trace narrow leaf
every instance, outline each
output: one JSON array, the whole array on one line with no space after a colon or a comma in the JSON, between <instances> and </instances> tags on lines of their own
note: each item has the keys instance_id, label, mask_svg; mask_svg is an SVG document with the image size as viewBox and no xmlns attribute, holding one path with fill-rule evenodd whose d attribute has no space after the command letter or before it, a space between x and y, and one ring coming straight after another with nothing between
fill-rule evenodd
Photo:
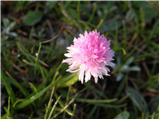
<instances>
[{"instance_id":1,"label":"narrow leaf","mask_svg":"<svg viewBox=\"0 0 160 120\"><path fill-rule=\"evenodd\" d=\"M127 94L132 101L133 103L141 112L148 113L147 103L146 102L143 97L137 90L130 87L127 89Z\"/></svg>"},{"instance_id":2,"label":"narrow leaf","mask_svg":"<svg viewBox=\"0 0 160 120\"><path fill-rule=\"evenodd\" d=\"M48 86L35 94L30 97L25 99L21 102L14 105L16 106L13 106L17 109L20 109L25 107L29 105L42 96L50 87L50 85Z\"/></svg>"},{"instance_id":3,"label":"narrow leaf","mask_svg":"<svg viewBox=\"0 0 160 120\"><path fill-rule=\"evenodd\" d=\"M72 74L68 76L63 78L64 79L57 79L56 83L55 83L57 87L66 87L72 85L76 82L78 81L78 79L77 75L73 74Z\"/></svg>"},{"instance_id":4,"label":"narrow leaf","mask_svg":"<svg viewBox=\"0 0 160 120\"><path fill-rule=\"evenodd\" d=\"M33 25L34 25L40 21L43 15L42 12L38 11L29 11L23 18L23 20L24 24L32 26Z\"/></svg>"},{"instance_id":5,"label":"narrow leaf","mask_svg":"<svg viewBox=\"0 0 160 120\"><path fill-rule=\"evenodd\" d=\"M2 82L3 86L4 85L7 92L11 99L11 101L13 104L16 98L12 88L7 78L3 72L1 73L2 77L1 81L2 79Z\"/></svg>"}]
</instances>

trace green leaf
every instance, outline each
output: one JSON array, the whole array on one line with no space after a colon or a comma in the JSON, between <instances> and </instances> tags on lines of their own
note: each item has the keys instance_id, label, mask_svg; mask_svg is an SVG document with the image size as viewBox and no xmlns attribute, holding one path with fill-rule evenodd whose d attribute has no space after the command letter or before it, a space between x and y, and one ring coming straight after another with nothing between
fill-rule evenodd
<instances>
[{"instance_id":1,"label":"green leaf","mask_svg":"<svg viewBox=\"0 0 160 120\"><path fill-rule=\"evenodd\" d=\"M57 79L56 83L55 83L57 87L67 87L72 85L76 82L78 81L78 76L76 74L72 74L70 75L65 77L64 75L64 78L60 79Z\"/></svg>"},{"instance_id":2,"label":"green leaf","mask_svg":"<svg viewBox=\"0 0 160 120\"><path fill-rule=\"evenodd\" d=\"M106 25L105 23L102 27L102 29L104 32L113 31L117 29L122 26L122 25L121 21L115 18L113 18L111 22L109 20L109 23L108 21Z\"/></svg>"},{"instance_id":3,"label":"green leaf","mask_svg":"<svg viewBox=\"0 0 160 120\"><path fill-rule=\"evenodd\" d=\"M129 117L129 112L125 111L124 111L120 113L114 118L117 119L128 119Z\"/></svg>"},{"instance_id":4,"label":"green leaf","mask_svg":"<svg viewBox=\"0 0 160 120\"><path fill-rule=\"evenodd\" d=\"M41 19L43 15L42 12L38 11L29 11L23 18L23 22L24 24L32 26L33 25L37 24Z\"/></svg>"},{"instance_id":5,"label":"green leaf","mask_svg":"<svg viewBox=\"0 0 160 120\"><path fill-rule=\"evenodd\" d=\"M58 2L53 1L55 2L51 1L47 1L46 6L48 10L52 10L56 4Z\"/></svg>"},{"instance_id":6,"label":"green leaf","mask_svg":"<svg viewBox=\"0 0 160 120\"><path fill-rule=\"evenodd\" d=\"M116 98L112 99L106 99L100 100L102 99L88 99L76 98L76 101L81 102L93 104L99 104L112 103L117 101L117 99Z\"/></svg>"},{"instance_id":7,"label":"green leaf","mask_svg":"<svg viewBox=\"0 0 160 120\"><path fill-rule=\"evenodd\" d=\"M27 60L29 60L27 61L25 59L23 59L23 62L25 62L28 63L29 65L32 65L32 66L37 66L35 65L35 61L37 58L31 54L30 54L30 52L24 47L24 45L22 45L22 43L18 42L16 43L19 50L20 50L21 53L26 57ZM42 65L47 66L46 63L43 62L42 60L39 59L38 62L41 63ZM28 61L29 61L29 62Z\"/></svg>"},{"instance_id":8,"label":"green leaf","mask_svg":"<svg viewBox=\"0 0 160 120\"><path fill-rule=\"evenodd\" d=\"M16 98L12 88L9 82L7 77L6 76L2 71L1 73L2 77L1 81L2 79L2 84L4 85L7 92L11 99L11 101L13 104Z\"/></svg>"},{"instance_id":9,"label":"green leaf","mask_svg":"<svg viewBox=\"0 0 160 120\"><path fill-rule=\"evenodd\" d=\"M17 102L14 107L17 109L21 109L29 105L42 96L51 86L50 84L49 86L48 86L35 94L30 97L25 99L20 102Z\"/></svg>"},{"instance_id":10,"label":"green leaf","mask_svg":"<svg viewBox=\"0 0 160 120\"><path fill-rule=\"evenodd\" d=\"M29 95L28 94L27 88L26 90L25 87L24 87L18 82L16 81L18 80L16 80L8 73L5 74L9 75L4 78L8 81L17 88L18 88L21 93L25 96Z\"/></svg>"},{"instance_id":11,"label":"green leaf","mask_svg":"<svg viewBox=\"0 0 160 120\"><path fill-rule=\"evenodd\" d=\"M148 109L147 104L143 97L137 90L130 87L127 89L127 94L132 101L133 103L141 112L148 113Z\"/></svg>"},{"instance_id":12,"label":"green leaf","mask_svg":"<svg viewBox=\"0 0 160 120\"><path fill-rule=\"evenodd\" d=\"M15 1L17 2L13 2L15 3L13 7L15 7L15 9L17 12L24 9L29 3L29 1Z\"/></svg>"}]
</instances>

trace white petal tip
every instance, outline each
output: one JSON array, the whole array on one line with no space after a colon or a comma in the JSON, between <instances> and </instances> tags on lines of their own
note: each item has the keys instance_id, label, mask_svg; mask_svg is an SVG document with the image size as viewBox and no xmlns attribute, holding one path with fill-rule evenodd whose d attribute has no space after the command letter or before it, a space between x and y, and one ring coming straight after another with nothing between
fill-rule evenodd
<instances>
[{"instance_id":1,"label":"white petal tip","mask_svg":"<svg viewBox=\"0 0 160 120\"><path fill-rule=\"evenodd\" d=\"M95 79L95 83L97 83L98 82L98 78L96 77Z\"/></svg>"}]
</instances>

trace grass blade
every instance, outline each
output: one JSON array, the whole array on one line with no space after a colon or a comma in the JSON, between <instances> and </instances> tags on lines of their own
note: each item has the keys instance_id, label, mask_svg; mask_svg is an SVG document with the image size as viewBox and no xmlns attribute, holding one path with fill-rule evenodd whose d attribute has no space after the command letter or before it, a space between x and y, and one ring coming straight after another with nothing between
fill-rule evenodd
<instances>
[{"instance_id":1,"label":"grass blade","mask_svg":"<svg viewBox=\"0 0 160 120\"><path fill-rule=\"evenodd\" d=\"M11 86L9 82L7 77L5 76L3 72L0 74L2 75L2 79L0 80L2 80L2 84L4 84L6 90L11 99L11 102L14 103L16 99L15 95Z\"/></svg>"},{"instance_id":2,"label":"grass blade","mask_svg":"<svg viewBox=\"0 0 160 120\"><path fill-rule=\"evenodd\" d=\"M13 106L17 109L21 109L29 105L42 96L50 87L50 85L48 86L35 94L32 96L23 100L22 102L15 104L15 106Z\"/></svg>"},{"instance_id":3,"label":"grass blade","mask_svg":"<svg viewBox=\"0 0 160 120\"><path fill-rule=\"evenodd\" d=\"M117 101L117 99L116 98L112 99L100 100L88 99L76 98L76 101L81 102L93 104L99 104L112 103Z\"/></svg>"},{"instance_id":4,"label":"grass blade","mask_svg":"<svg viewBox=\"0 0 160 120\"><path fill-rule=\"evenodd\" d=\"M148 114L148 111L147 104L142 95L136 90L130 87L127 89L127 94L132 101L133 103L140 111L145 113Z\"/></svg>"},{"instance_id":5,"label":"grass blade","mask_svg":"<svg viewBox=\"0 0 160 120\"><path fill-rule=\"evenodd\" d=\"M62 96L59 96L56 101L52 108L50 113L48 119L50 119L56 106L58 103L61 97Z\"/></svg>"}]
</instances>

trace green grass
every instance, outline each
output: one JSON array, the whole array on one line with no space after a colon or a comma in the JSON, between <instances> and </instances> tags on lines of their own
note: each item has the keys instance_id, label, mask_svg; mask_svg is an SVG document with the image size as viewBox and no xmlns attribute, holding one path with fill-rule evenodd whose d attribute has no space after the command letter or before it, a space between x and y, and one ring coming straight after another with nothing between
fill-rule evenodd
<instances>
[{"instance_id":1,"label":"green grass","mask_svg":"<svg viewBox=\"0 0 160 120\"><path fill-rule=\"evenodd\" d=\"M73 2L69 1L65 2L26 2L21 1L17 2L1 2L2 12L1 27L1 118L43 118L47 119L52 118L110 118L153 118L151 119L159 118L159 82L158 78L159 72L158 68L159 62L159 29L158 2L128 2L108 2L103 1L99 2L81 1ZM116 67L112 70L110 77L106 77L95 84L92 80L82 85L77 79L77 75L66 72L68 66L61 63L64 58L64 54L66 51L66 47L70 45L74 37L86 30L93 30L96 29L106 36L111 40L112 47L115 52L115 59Z\"/></svg>"}]
</instances>

